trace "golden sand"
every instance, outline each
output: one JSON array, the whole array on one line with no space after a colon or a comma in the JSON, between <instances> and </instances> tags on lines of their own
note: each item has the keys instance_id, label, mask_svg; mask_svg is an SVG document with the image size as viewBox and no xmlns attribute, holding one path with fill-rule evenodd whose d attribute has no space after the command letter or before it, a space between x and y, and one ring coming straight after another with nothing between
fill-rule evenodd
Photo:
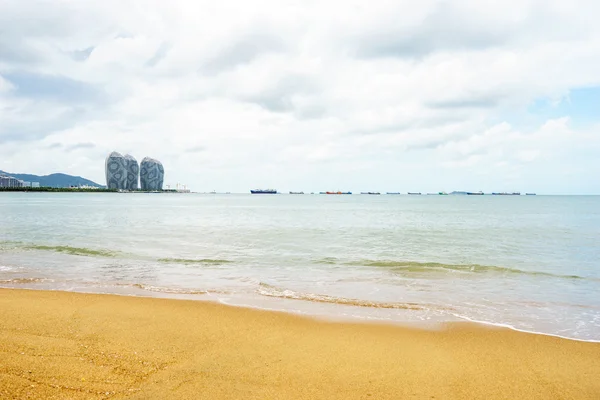
<instances>
[{"instance_id":1,"label":"golden sand","mask_svg":"<svg viewBox=\"0 0 600 400\"><path fill-rule=\"evenodd\" d=\"M442 331L428 331L390 326L323 322L286 314L231 307L205 302L39 291L0 289L0 399L385 399L600 399L600 344L583 342L470 325L450 325Z\"/></svg>"}]
</instances>

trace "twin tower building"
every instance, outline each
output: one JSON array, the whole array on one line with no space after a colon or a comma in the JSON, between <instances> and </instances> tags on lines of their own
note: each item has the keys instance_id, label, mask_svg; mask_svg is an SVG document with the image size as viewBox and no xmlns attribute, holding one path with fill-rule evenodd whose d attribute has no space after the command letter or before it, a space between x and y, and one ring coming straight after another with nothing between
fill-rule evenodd
<instances>
[{"instance_id":1,"label":"twin tower building","mask_svg":"<svg viewBox=\"0 0 600 400\"><path fill-rule=\"evenodd\" d=\"M106 185L108 189L113 189L133 191L138 189L138 180L143 191L159 191L163 189L164 173L164 168L160 161L147 157L142 160L141 164L138 165L137 161L133 156L129 155L124 156L117 152L112 152L106 159Z\"/></svg>"}]
</instances>

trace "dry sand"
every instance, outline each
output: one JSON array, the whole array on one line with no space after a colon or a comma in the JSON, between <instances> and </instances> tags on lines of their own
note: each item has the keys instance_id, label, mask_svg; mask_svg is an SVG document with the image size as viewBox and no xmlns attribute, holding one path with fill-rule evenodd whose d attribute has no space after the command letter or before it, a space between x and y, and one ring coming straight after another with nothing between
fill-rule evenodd
<instances>
[{"instance_id":1,"label":"dry sand","mask_svg":"<svg viewBox=\"0 0 600 400\"><path fill-rule=\"evenodd\" d=\"M450 325L442 331L425 331L391 326L323 322L285 314L230 307L205 302L37 291L0 289L0 398L7 399L406 399L600 399L600 345L472 325Z\"/></svg>"}]
</instances>

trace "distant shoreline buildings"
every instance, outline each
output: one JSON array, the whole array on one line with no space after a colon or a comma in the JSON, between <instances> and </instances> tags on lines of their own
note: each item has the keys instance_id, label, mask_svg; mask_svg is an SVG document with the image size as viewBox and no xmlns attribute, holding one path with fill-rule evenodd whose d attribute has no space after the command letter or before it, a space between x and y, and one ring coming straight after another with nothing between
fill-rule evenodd
<instances>
[{"instance_id":1,"label":"distant shoreline buildings","mask_svg":"<svg viewBox=\"0 0 600 400\"><path fill-rule=\"evenodd\" d=\"M24 188L28 187L35 188L40 188L40 182L30 182L21 180L10 176L4 175L0 175L0 188Z\"/></svg>"},{"instance_id":2,"label":"distant shoreline buildings","mask_svg":"<svg viewBox=\"0 0 600 400\"><path fill-rule=\"evenodd\" d=\"M149 157L145 157L139 165L136 159L130 155L123 156L118 152L114 151L107 156L105 163L106 185L108 189L116 189L122 191L137 191L139 186L144 191L162 191L164 180L164 168L161 162Z\"/></svg>"}]
</instances>

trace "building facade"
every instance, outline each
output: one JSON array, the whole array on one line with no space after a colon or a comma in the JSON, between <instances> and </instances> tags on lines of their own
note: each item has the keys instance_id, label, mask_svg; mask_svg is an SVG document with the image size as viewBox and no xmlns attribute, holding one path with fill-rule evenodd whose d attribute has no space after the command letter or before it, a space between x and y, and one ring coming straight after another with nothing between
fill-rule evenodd
<instances>
[{"instance_id":1,"label":"building facade","mask_svg":"<svg viewBox=\"0 0 600 400\"><path fill-rule=\"evenodd\" d=\"M0 176L0 187L3 188L15 188L24 187L24 183L23 181L9 176L1 175Z\"/></svg>"},{"instance_id":2,"label":"building facade","mask_svg":"<svg viewBox=\"0 0 600 400\"><path fill-rule=\"evenodd\" d=\"M127 162L123 156L119 153L115 151L110 154L107 158L105 163L106 179L106 185L108 189L128 190L127 187Z\"/></svg>"},{"instance_id":3,"label":"building facade","mask_svg":"<svg viewBox=\"0 0 600 400\"><path fill-rule=\"evenodd\" d=\"M163 187L164 177L164 168L161 162L149 157L145 157L142 161L140 165L140 179L141 189L145 191L161 191Z\"/></svg>"},{"instance_id":4,"label":"building facade","mask_svg":"<svg viewBox=\"0 0 600 400\"><path fill-rule=\"evenodd\" d=\"M138 189L138 185L140 168L138 162L133 156L129 155L125 155L125 160L127 168L127 173L126 186L127 190L134 191Z\"/></svg>"}]
</instances>

